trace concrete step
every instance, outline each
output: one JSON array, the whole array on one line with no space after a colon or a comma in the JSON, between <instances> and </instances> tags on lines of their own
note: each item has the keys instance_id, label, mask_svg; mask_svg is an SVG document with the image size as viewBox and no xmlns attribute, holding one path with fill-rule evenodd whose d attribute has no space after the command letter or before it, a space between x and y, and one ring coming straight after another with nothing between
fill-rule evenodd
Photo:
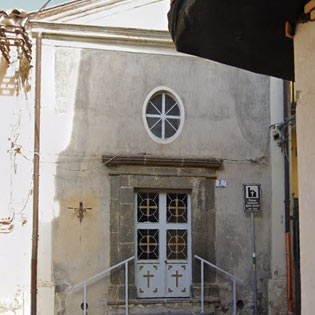
<instances>
[{"instance_id":1,"label":"concrete step","mask_svg":"<svg viewBox=\"0 0 315 315\"><path fill-rule=\"evenodd\" d=\"M169 312L152 313L142 314L145 315L215 315L215 313L214 312L208 313L191 312L179 312L167 311Z\"/></svg>"},{"instance_id":2,"label":"concrete step","mask_svg":"<svg viewBox=\"0 0 315 315\"><path fill-rule=\"evenodd\" d=\"M133 295L130 289L129 302L129 314L134 315L199 315L201 310L200 297L200 286L192 286L191 291L191 298L170 298L148 299L139 299L135 298L135 291ZM205 287L205 297L204 299L205 315L216 315L216 310L220 302L218 285L209 283ZM106 315L124 315L125 313L124 287L122 285L122 289L121 299L108 300L108 311Z\"/></svg>"},{"instance_id":3,"label":"concrete step","mask_svg":"<svg viewBox=\"0 0 315 315\"><path fill-rule=\"evenodd\" d=\"M161 306L151 307L142 308L136 307L130 307L129 310L129 314L132 315L202 315L214 315L216 314L215 309L215 307L210 307L212 308L207 307L207 309L205 313L201 313L199 307L198 310L193 311L186 308L186 309L177 306L177 310L175 307L171 308L160 305ZM122 315L124 314L124 310L122 309L113 309L107 313L110 315Z\"/></svg>"}]
</instances>

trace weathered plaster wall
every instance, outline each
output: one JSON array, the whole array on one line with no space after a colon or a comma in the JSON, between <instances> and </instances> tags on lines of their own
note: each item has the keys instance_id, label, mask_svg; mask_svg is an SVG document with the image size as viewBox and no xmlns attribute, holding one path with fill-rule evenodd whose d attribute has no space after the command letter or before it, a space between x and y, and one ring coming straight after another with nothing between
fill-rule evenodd
<instances>
[{"instance_id":1,"label":"weathered plaster wall","mask_svg":"<svg viewBox=\"0 0 315 315\"><path fill-rule=\"evenodd\" d=\"M300 234L301 270L302 314L309 315L314 314L314 303L315 281L314 266L315 250L312 243L315 220L314 210L315 198L314 192L315 158L314 136L315 132L315 108L314 104L315 84L315 69L314 65L315 49L314 43L315 39L315 24L311 22L304 24L298 25L294 40L295 58L296 88L298 92L297 111L296 115L297 121L298 166L299 178L299 196L300 218Z\"/></svg>"},{"instance_id":2,"label":"weathered plaster wall","mask_svg":"<svg viewBox=\"0 0 315 315\"><path fill-rule=\"evenodd\" d=\"M81 54L80 74L76 98L76 104L77 118L74 122L73 137L78 137L82 143L87 141L88 150L118 153L145 153L168 155L209 157L209 156L240 159L256 159L266 155L268 136L265 132L269 125L269 79L216 64L189 57L181 58L174 56L163 56L144 54L83 50ZM180 136L172 143L167 146L153 142L143 127L142 116L142 108L145 97L152 89L163 85L172 88L181 96L186 112L186 119L184 128ZM90 141L90 135L99 135L95 141ZM85 125L81 125L81 114L85 117ZM227 138L233 145L224 144ZM88 124L87 119L91 119L94 124Z\"/></svg>"},{"instance_id":3,"label":"weathered plaster wall","mask_svg":"<svg viewBox=\"0 0 315 315\"><path fill-rule=\"evenodd\" d=\"M287 312L287 293L285 244L284 195L284 156L282 151L277 142L273 140L273 133L274 129L270 127L270 150L271 172L271 220L270 224L271 232L271 275L269 283L269 314L285 315ZM284 102L283 95L283 81L276 78L270 78L270 111L271 125L283 122L283 106Z\"/></svg>"},{"instance_id":4,"label":"weathered plaster wall","mask_svg":"<svg viewBox=\"0 0 315 315\"><path fill-rule=\"evenodd\" d=\"M91 276L109 266L109 202L110 198L108 169L101 162L101 154L151 154L178 157L213 157L226 159L223 169L218 173L218 177L227 180L229 187L215 190L216 227L216 262L220 266L244 279L245 283L240 289L240 297L246 304L241 314L251 314L250 226L248 217L243 213L242 183L261 183L263 192L263 213L257 216L258 290L261 310L260 314L268 314L268 280L270 276L270 242L271 184L269 157L269 135L270 115L269 111L270 85L269 78L210 62L186 56L168 56L71 48L52 48L47 40L44 52L45 77L43 81L42 140L42 151L43 161L41 171L41 210L47 219L47 225L42 224L42 233L48 236L41 240L41 257L51 261L51 265L41 264L42 293L50 300L55 286L55 314L73 314L80 311L79 307L82 300L82 289L71 294L66 288ZM159 144L153 141L147 133L142 123L142 109L144 100L149 92L158 86L167 86L179 94L184 104L186 117L184 127L179 137L170 144ZM89 311L93 314L103 314L106 307L106 282L98 281L88 288ZM222 301L227 313L231 312L231 292L226 280L218 276L217 280L222 284ZM80 200L88 208L81 224L71 208L78 208Z\"/></svg>"},{"instance_id":5,"label":"weathered plaster wall","mask_svg":"<svg viewBox=\"0 0 315 315\"><path fill-rule=\"evenodd\" d=\"M257 293L259 309L259 314L268 314L268 309L266 308L268 301L268 280L270 276L270 226L268 223L270 219L270 174L266 172L267 164L250 165L249 163L226 163L223 172L218 174L219 178L225 178L228 182L228 187L224 189L216 189L216 212L217 216L216 229L216 260L217 264L230 272L239 276L245 283L239 287L239 292L238 299L244 301L244 308L240 314L251 314L253 301L252 284L251 251L251 227L250 216L243 213L242 184L251 183L261 183L263 195L262 201L263 209L261 214L255 214L257 259ZM223 307L231 312L232 308L232 291L231 282L220 276L220 281L230 284L227 287L222 285L222 291L224 299Z\"/></svg>"}]
</instances>

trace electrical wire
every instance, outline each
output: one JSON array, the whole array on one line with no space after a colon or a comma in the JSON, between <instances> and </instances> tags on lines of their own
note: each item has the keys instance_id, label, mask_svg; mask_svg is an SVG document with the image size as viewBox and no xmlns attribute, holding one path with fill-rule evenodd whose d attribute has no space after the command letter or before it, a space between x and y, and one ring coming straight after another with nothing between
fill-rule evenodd
<instances>
[{"instance_id":1,"label":"electrical wire","mask_svg":"<svg viewBox=\"0 0 315 315\"><path fill-rule=\"evenodd\" d=\"M102 165L94 167L89 168L77 169L72 169L61 166L66 164L85 163L90 163L94 160L102 161L102 155L92 154L94 155L78 154L66 154L60 153L62 154L52 153L40 153L40 165L47 164L54 164L58 165L58 169L76 172L81 172L92 171L101 168L105 165L109 164L113 160L119 156L119 153L112 158L104 163L101 161ZM257 158L241 159L235 159L219 158L209 157L215 160L219 163L225 162L228 163L264 163L267 156L267 151L266 153ZM53 156L57 156L59 158L65 157L70 158L76 157L77 158L81 158L84 160L73 159L69 159L62 161L53 161L45 160L45 155ZM22 151L23 146L19 145L19 149L20 149L18 153L22 155L26 159L32 163L32 158L29 157L24 153ZM135 154L136 155L149 155L145 153ZM32 150L28 152L33 154Z\"/></svg>"},{"instance_id":2,"label":"electrical wire","mask_svg":"<svg viewBox=\"0 0 315 315\"><path fill-rule=\"evenodd\" d=\"M43 11L52 0L47 0L42 7L32 15L29 15L25 23L25 26L26 28L31 18L34 19L39 13Z\"/></svg>"},{"instance_id":3,"label":"electrical wire","mask_svg":"<svg viewBox=\"0 0 315 315\"><path fill-rule=\"evenodd\" d=\"M43 11L52 0L47 0L41 8L40 6L40 9L31 17L34 18L42 11Z\"/></svg>"},{"instance_id":4,"label":"electrical wire","mask_svg":"<svg viewBox=\"0 0 315 315\"><path fill-rule=\"evenodd\" d=\"M121 10L113 13L103 15L100 17L92 19L94 20L89 20L87 21L88 23L94 21L100 20L100 19L119 14L123 12L127 12L132 10L135 9L146 6L156 3L165 1L167 0L153 0L151 1L147 1L149 2L141 5L136 6L136 5L130 8L124 9Z\"/></svg>"}]
</instances>

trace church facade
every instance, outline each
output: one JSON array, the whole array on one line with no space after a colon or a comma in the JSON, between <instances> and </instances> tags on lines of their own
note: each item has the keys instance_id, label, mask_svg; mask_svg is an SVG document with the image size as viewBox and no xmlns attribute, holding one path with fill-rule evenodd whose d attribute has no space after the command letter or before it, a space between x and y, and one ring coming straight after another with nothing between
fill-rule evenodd
<instances>
[{"instance_id":1,"label":"church facade","mask_svg":"<svg viewBox=\"0 0 315 315\"><path fill-rule=\"evenodd\" d=\"M200 310L201 264L196 255L216 265L241 279L237 287L238 314L253 314L252 246L250 215L244 211L244 185L259 185L261 189L261 212L255 213L257 268L257 302L260 314L285 314L285 264L282 213L283 208L282 157L280 150L270 137L270 126L281 120L282 84L279 80L177 53L167 32L161 29L149 30L137 25L122 28L112 24L111 15L134 14L143 7L135 0L133 6L123 1L78 1L45 10L30 22L33 38L40 36L41 54L41 133L39 201L40 216L38 270L38 314L77 314L83 311L83 286L76 289L76 285L106 269L130 258L128 269L129 313L134 314L156 313L170 309L179 311ZM87 313L92 314L124 314L126 270L123 265L101 278L90 282L87 288ZM231 280L205 266L205 305L208 312L233 314L233 294Z\"/></svg>"}]
</instances>

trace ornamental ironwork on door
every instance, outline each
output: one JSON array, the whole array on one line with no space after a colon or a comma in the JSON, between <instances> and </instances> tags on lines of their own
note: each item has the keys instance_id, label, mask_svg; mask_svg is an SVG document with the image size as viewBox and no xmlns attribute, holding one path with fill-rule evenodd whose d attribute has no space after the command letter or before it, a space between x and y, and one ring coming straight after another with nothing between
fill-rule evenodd
<instances>
[{"instance_id":1,"label":"ornamental ironwork on door","mask_svg":"<svg viewBox=\"0 0 315 315\"><path fill-rule=\"evenodd\" d=\"M142 298L177 297L190 297L191 273L191 238L190 234L191 228L190 222L191 204L190 195L186 193L172 193L138 192L135 195L136 243L136 255L135 273L136 277L137 297Z\"/></svg>"}]
</instances>

